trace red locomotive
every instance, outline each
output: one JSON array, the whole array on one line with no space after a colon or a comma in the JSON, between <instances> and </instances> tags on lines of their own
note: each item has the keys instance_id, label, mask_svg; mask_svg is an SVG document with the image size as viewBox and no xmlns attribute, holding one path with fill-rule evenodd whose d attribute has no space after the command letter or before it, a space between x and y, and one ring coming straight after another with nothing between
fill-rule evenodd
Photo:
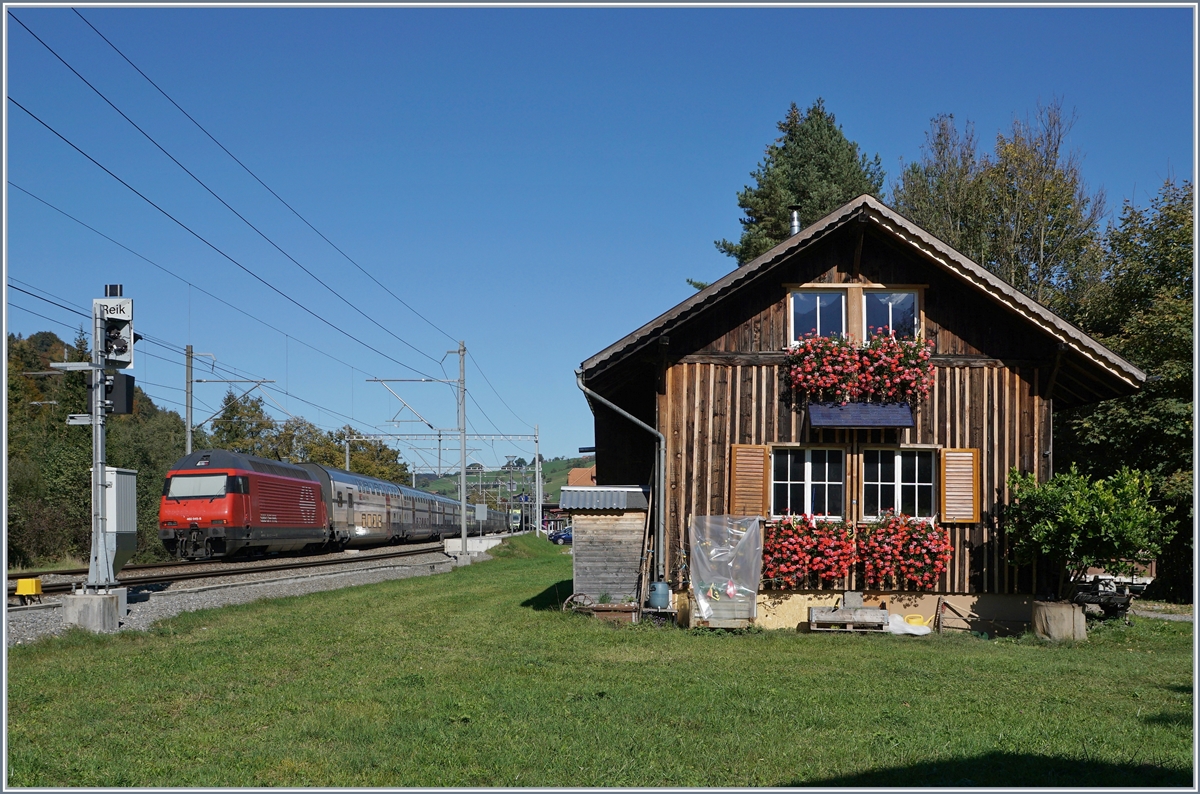
<instances>
[{"instance_id":1,"label":"red locomotive","mask_svg":"<svg viewBox=\"0 0 1200 794\"><path fill-rule=\"evenodd\" d=\"M231 555L245 548L255 547L265 551L289 551L329 541L329 522L320 482L311 472L299 466L225 451L215 450L192 453L174 465L165 482L160 507L159 535L169 553L181 558L202 558Z\"/></svg>"}]
</instances>

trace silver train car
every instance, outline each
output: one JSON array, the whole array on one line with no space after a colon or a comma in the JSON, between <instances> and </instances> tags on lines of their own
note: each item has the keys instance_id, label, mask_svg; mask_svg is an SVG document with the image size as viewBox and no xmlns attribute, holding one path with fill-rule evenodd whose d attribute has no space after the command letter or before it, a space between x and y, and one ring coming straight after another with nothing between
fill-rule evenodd
<instances>
[{"instance_id":1,"label":"silver train car","mask_svg":"<svg viewBox=\"0 0 1200 794\"><path fill-rule=\"evenodd\" d=\"M350 547L423 540L435 540L460 535L460 502L447 497L314 463L298 464L310 472L320 484L329 519L329 542L335 546ZM468 514L468 535L474 535L502 532L506 529L503 513L489 508L487 520L480 522Z\"/></svg>"}]
</instances>

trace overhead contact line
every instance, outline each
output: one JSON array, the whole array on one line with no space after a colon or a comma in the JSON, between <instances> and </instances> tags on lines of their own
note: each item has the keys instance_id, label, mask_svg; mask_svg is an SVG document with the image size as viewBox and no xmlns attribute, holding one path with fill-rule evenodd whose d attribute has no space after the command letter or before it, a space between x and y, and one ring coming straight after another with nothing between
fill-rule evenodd
<instances>
[{"instance_id":1,"label":"overhead contact line","mask_svg":"<svg viewBox=\"0 0 1200 794\"><path fill-rule=\"evenodd\" d=\"M394 299L433 328L443 334L452 342L459 341L443 329L431 321L394 293L327 237L261 179L247 166L231 152L156 83L76 9L72 9L87 25L152 86L215 144L256 181L323 240Z\"/></svg>"},{"instance_id":2,"label":"overhead contact line","mask_svg":"<svg viewBox=\"0 0 1200 794\"><path fill-rule=\"evenodd\" d=\"M115 111L191 178L270 245L341 301L396 340L432 361L437 361L426 353L392 332L335 290L298 261L228 203L195 174L184 165L119 108L102 92L85 78L49 45L38 36L10 10L9 15L54 56Z\"/></svg>"},{"instance_id":3,"label":"overhead contact line","mask_svg":"<svg viewBox=\"0 0 1200 794\"><path fill-rule=\"evenodd\" d=\"M317 235L400 304L454 343L458 340L399 297L319 230L237 157L142 70L77 9L72 9L76 15L185 117L267 191ZM511 414L519 421L529 427L534 427L515 412L491 382L482 367L468 350L469 356L492 391Z\"/></svg>"},{"instance_id":4,"label":"overhead contact line","mask_svg":"<svg viewBox=\"0 0 1200 794\"><path fill-rule=\"evenodd\" d=\"M427 378L434 377L396 359L344 330L302 304L254 272L165 210L88 154L43 120L12 97L8 96L8 100L69 146L147 203L197 239L271 290L325 325L384 358L412 372Z\"/></svg>"}]
</instances>

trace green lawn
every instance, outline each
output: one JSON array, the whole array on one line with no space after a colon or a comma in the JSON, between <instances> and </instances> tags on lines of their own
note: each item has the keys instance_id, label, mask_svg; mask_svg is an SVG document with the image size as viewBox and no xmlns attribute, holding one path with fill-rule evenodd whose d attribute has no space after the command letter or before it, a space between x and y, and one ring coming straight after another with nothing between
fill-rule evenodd
<instances>
[{"instance_id":1,"label":"green lawn","mask_svg":"<svg viewBox=\"0 0 1200 794\"><path fill-rule=\"evenodd\" d=\"M921 638L768 632L737 634L607 624L557 611L555 602L570 593L571 558L545 541L525 535L496 550L498 559L439 575L176 617L152 633L96 637L79 633L9 650L8 674L9 786L784 786L789 785L1190 786L1192 782L1192 625L1133 617L1133 625L1093 625L1090 641L1071 647L950 635Z\"/></svg>"}]
</instances>

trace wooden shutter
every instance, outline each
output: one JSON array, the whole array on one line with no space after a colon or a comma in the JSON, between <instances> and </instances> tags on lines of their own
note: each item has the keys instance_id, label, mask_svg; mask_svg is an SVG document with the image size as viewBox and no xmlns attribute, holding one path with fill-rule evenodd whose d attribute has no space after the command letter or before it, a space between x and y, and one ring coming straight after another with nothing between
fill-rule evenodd
<instances>
[{"instance_id":1,"label":"wooden shutter","mask_svg":"<svg viewBox=\"0 0 1200 794\"><path fill-rule=\"evenodd\" d=\"M731 446L731 478L729 508L729 515L746 516L769 516L770 473L770 454L768 446L758 445L740 445L736 444Z\"/></svg>"},{"instance_id":2,"label":"wooden shutter","mask_svg":"<svg viewBox=\"0 0 1200 794\"><path fill-rule=\"evenodd\" d=\"M967 448L941 450L940 461L941 521L949 523L975 523L979 521L980 503L979 485L980 465L980 450Z\"/></svg>"}]
</instances>

